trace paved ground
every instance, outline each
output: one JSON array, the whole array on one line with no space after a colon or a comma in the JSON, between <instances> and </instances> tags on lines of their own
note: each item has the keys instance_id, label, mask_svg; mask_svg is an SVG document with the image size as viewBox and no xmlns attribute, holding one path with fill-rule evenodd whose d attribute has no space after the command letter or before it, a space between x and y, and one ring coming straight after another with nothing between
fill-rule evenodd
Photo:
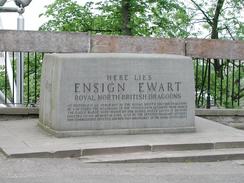
<instances>
[{"instance_id":1,"label":"paved ground","mask_svg":"<svg viewBox=\"0 0 244 183\"><path fill-rule=\"evenodd\" d=\"M229 161L209 163L135 163L111 164L105 163L101 164L87 163L77 158L62 158L58 159L52 158L44 158L40 159L34 158L27 159L23 158L15 159L11 159L7 158L0 153L0 183L51 183L55 182L64 183L91 183L95 182L108 183L159 183L214 183L244 183L244 161ZM239 142L235 145L243 145L244 137L244 131L235 129L203 119L197 118L196 123L197 133L183 134L134 135L89 137L82 137L59 139L49 135L41 130L36 125L37 120L4 121L0 122L0 148L6 153L19 154L37 153L36 156L41 152L69 151L69 150L93 148L127 146L131 147L140 145L152 148L162 148L157 145L166 145L192 143L204 143L218 145L224 145L220 142ZM91 150L90 153L95 152Z\"/></svg>"},{"instance_id":2,"label":"paved ground","mask_svg":"<svg viewBox=\"0 0 244 183\"><path fill-rule=\"evenodd\" d=\"M244 163L240 161L232 161L209 163L150 163L146 164L142 163L136 164L86 164L77 159L71 159L67 158L63 159L4 159L0 158L0 183L52 183L56 182L63 183L139 183L206 183L244 183Z\"/></svg>"},{"instance_id":3,"label":"paved ground","mask_svg":"<svg viewBox=\"0 0 244 183\"><path fill-rule=\"evenodd\" d=\"M61 154L64 156L70 152L74 154L74 156L79 156L81 152L87 149L122 147L131 147L140 146L143 148L153 148L159 145L179 144L200 143L212 143L215 147L215 143L224 142L244 142L244 131L225 126L205 119L196 117L196 125L197 133L165 134L157 134L135 135L125 135L103 136L98 137L94 136L84 137L62 138L56 138L41 130L37 125L37 119L10 121L0 121L0 147L7 155L15 157L21 155L18 157L24 157L28 154L33 157L47 157L51 154Z\"/></svg>"}]
</instances>

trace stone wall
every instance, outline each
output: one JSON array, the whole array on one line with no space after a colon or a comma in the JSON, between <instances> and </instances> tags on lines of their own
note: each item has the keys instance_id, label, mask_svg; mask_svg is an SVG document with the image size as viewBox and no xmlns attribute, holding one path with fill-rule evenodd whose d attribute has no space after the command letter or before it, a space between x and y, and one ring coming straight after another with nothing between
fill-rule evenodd
<instances>
[{"instance_id":1,"label":"stone wall","mask_svg":"<svg viewBox=\"0 0 244 183\"><path fill-rule=\"evenodd\" d=\"M215 40L205 39L173 39L157 38L143 37L121 36L114 36L92 35L88 33L55 32L25 31L4 30L0 30L0 51L13 51L36 52L45 52L50 53L54 52L59 53L87 53L91 52L98 53L150 53L161 53L183 55L198 58L221 58L243 60L244 58L244 41Z\"/></svg>"},{"instance_id":2,"label":"stone wall","mask_svg":"<svg viewBox=\"0 0 244 183\"><path fill-rule=\"evenodd\" d=\"M242 109L209 109L211 110L203 109L197 109L196 111L196 115L201 117L215 121L229 126L241 129L244 129L244 110Z\"/></svg>"}]
</instances>

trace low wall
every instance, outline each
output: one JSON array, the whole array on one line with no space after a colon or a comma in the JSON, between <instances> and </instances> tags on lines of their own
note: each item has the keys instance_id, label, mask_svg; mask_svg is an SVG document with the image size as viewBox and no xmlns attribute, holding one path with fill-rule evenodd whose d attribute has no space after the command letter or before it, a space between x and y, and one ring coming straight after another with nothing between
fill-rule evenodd
<instances>
[{"instance_id":1,"label":"low wall","mask_svg":"<svg viewBox=\"0 0 244 183\"><path fill-rule=\"evenodd\" d=\"M96 35L92 35L86 32L53 32L31 31L0 30L0 51L8 51L39 52L54 53L52 52L61 53L126 53L145 53L172 54L183 55L198 58L208 58L233 59L242 60L244 57L244 41L217 40L207 39L171 39L147 37L129 36L116 36Z\"/></svg>"},{"instance_id":2,"label":"low wall","mask_svg":"<svg viewBox=\"0 0 244 183\"><path fill-rule=\"evenodd\" d=\"M23 108L15 107L11 108L6 107L8 108L0 108L0 121L3 121L18 120L30 118L38 118L39 114L39 109L37 108Z\"/></svg>"},{"instance_id":3,"label":"low wall","mask_svg":"<svg viewBox=\"0 0 244 183\"><path fill-rule=\"evenodd\" d=\"M244 109L196 109L196 114L197 116L212 120L229 126L241 129L244 129Z\"/></svg>"}]
</instances>

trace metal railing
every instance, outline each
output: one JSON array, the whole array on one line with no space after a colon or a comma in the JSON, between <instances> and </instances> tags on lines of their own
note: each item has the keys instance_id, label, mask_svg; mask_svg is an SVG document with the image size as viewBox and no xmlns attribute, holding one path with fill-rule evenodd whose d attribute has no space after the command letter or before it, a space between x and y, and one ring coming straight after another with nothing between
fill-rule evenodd
<instances>
[{"instance_id":1,"label":"metal railing","mask_svg":"<svg viewBox=\"0 0 244 183\"><path fill-rule=\"evenodd\" d=\"M20 106L18 105L22 104L25 106L34 106L39 103L38 102L40 91L40 86L41 66L44 55L44 53L40 53L34 52L35 53L26 52L22 52L22 53L24 60L24 83L23 81L24 89L24 98L22 103L19 103L16 99L18 94L21 94L16 92L16 78L17 70L16 65L19 60L17 59L18 53L14 52L4 52L3 55L4 60L4 64L0 64L0 91L2 94L2 102L0 99L0 105L1 103L8 106Z\"/></svg>"},{"instance_id":2,"label":"metal railing","mask_svg":"<svg viewBox=\"0 0 244 183\"><path fill-rule=\"evenodd\" d=\"M17 56L21 50L24 60L24 100L22 104L25 106L38 106L40 89L41 64L45 53L54 53L81 52L85 53L94 52L140 53L161 53L184 55L192 57L194 62L196 92L195 97L196 108L224 107L227 108L239 108L242 104L244 97L244 52L244 42L238 41L205 40L195 39L182 40L176 39L163 39L120 36L92 36L87 33L55 33L45 32L23 31L0 31L0 51L2 51L2 60L0 66L0 103L9 106L17 106L16 97L16 65L18 61Z\"/></svg>"},{"instance_id":3,"label":"metal railing","mask_svg":"<svg viewBox=\"0 0 244 183\"><path fill-rule=\"evenodd\" d=\"M217 59L201 59L198 58L194 59L195 81L195 85L196 89L195 98L196 108L209 108L214 106L220 108L218 107L233 108L239 108L240 106L241 100L244 96L244 85L241 89L241 81L244 82L244 62L240 60ZM218 62L218 68L215 63L215 62Z\"/></svg>"}]
</instances>

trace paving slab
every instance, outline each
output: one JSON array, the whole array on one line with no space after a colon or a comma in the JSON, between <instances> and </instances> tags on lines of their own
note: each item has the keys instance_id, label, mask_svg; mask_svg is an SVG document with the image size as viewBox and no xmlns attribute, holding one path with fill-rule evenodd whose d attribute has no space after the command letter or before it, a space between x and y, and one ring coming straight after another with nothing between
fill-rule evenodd
<instances>
[{"instance_id":1,"label":"paving slab","mask_svg":"<svg viewBox=\"0 0 244 183\"><path fill-rule=\"evenodd\" d=\"M137 152L152 151L175 150L209 149L234 148L244 148L244 131L236 129L208 120L197 117L195 118L196 126L196 132L192 133L155 134L133 135L118 135L96 136L71 137L67 138L57 138L45 132L37 126L38 119L32 119L12 121L0 121L0 149L6 156L16 158L21 157L78 157L82 155L105 154Z\"/></svg>"}]
</instances>

